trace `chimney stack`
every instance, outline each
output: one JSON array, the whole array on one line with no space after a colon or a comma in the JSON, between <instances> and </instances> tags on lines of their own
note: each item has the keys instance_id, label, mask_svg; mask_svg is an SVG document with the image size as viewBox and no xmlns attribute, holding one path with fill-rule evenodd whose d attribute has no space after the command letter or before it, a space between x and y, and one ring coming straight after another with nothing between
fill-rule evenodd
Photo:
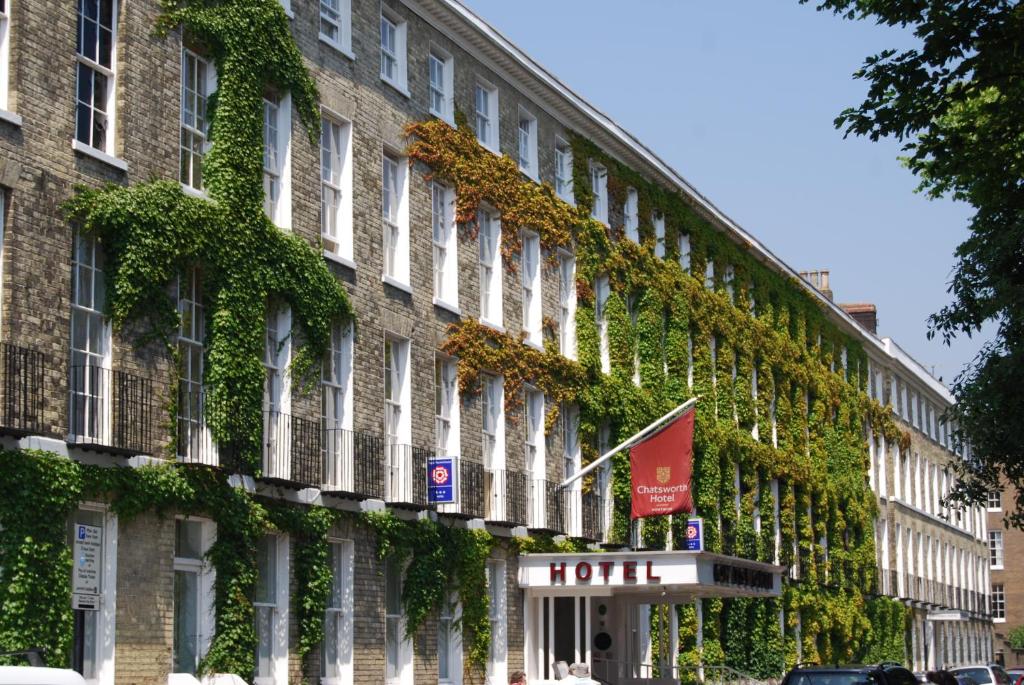
<instances>
[{"instance_id":1,"label":"chimney stack","mask_svg":"<svg viewBox=\"0 0 1024 685\"><path fill-rule=\"evenodd\" d=\"M875 304L865 303L848 303L838 305L857 322L861 326L871 333L877 335L877 310Z\"/></svg>"},{"instance_id":2,"label":"chimney stack","mask_svg":"<svg viewBox=\"0 0 1024 685\"><path fill-rule=\"evenodd\" d=\"M824 295L829 301L833 301L833 293L830 288L829 275L829 270L815 270L813 271L801 271L799 275L807 282Z\"/></svg>"}]
</instances>

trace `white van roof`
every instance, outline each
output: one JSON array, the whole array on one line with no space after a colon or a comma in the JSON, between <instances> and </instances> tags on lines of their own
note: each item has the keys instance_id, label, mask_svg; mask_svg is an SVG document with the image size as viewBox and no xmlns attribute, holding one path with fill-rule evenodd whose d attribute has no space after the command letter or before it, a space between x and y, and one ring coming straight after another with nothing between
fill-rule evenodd
<instances>
[{"instance_id":1,"label":"white van roof","mask_svg":"<svg viewBox=\"0 0 1024 685\"><path fill-rule=\"evenodd\" d=\"M0 685L85 685L85 679L75 670L44 667L20 666L0 666Z\"/></svg>"}]
</instances>

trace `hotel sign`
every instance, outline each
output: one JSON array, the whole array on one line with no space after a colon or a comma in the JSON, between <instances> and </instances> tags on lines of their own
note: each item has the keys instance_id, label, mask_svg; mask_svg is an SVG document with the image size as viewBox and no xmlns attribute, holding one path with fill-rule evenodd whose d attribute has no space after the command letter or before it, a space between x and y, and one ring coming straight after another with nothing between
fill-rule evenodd
<instances>
[{"instance_id":1,"label":"hotel sign","mask_svg":"<svg viewBox=\"0 0 1024 685\"><path fill-rule=\"evenodd\" d=\"M607 595L623 593L671 592L706 597L753 597L778 596L781 591L781 578L785 568L780 566L703 551L672 550L668 551L641 551L522 554L519 559L519 587L556 594L580 594Z\"/></svg>"}]
</instances>

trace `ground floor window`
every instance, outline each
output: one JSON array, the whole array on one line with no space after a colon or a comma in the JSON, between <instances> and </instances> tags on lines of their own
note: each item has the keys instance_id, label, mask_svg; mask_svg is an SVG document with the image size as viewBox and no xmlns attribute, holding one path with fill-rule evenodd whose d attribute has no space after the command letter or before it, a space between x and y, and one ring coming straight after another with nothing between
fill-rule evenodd
<instances>
[{"instance_id":1,"label":"ground floor window","mask_svg":"<svg viewBox=\"0 0 1024 685\"><path fill-rule=\"evenodd\" d=\"M401 601L403 582L403 567L397 559L390 557L385 563L385 674L387 685L405 685L412 682L412 644L405 636L405 621Z\"/></svg>"},{"instance_id":2,"label":"ground floor window","mask_svg":"<svg viewBox=\"0 0 1024 685\"><path fill-rule=\"evenodd\" d=\"M196 675L199 662L206 652L213 632L213 570L203 559L213 540L214 523L195 519L176 519L175 525L174 580L174 606L172 660L172 672Z\"/></svg>"},{"instance_id":3,"label":"ground floor window","mask_svg":"<svg viewBox=\"0 0 1024 685\"><path fill-rule=\"evenodd\" d=\"M255 685L275 685L287 681L288 584L288 537L281 535L266 535L257 542L257 570L258 574L253 604L256 636L257 640Z\"/></svg>"},{"instance_id":4,"label":"ground floor window","mask_svg":"<svg viewBox=\"0 0 1024 685\"><path fill-rule=\"evenodd\" d=\"M462 682L462 672L463 672L461 635L457 627L461 616L461 607L458 602L458 597L456 593L452 593L442 604L439 614L438 629L438 682L456 685Z\"/></svg>"},{"instance_id":5,"label":"ground floor window","mask_svg":"<svg viewBox=\"0 0 1024 685\"><path fill-rule=\"evenodd\" d=\"M504 685L507 681L507 633L506 580L506 561L499 559L488 561L487 574L489 605L489 615L491 627L491 646L486 668L487 685Z\"/></svg>"},{"instance_id":6,"label":"ground floor window","mask_svg":"<svg viewBox=\"0 0 1024 685\"><path fill-rule=\"evenodd\" d=\"M324 682L333 685L348 685L353 682L352 666L353 652L353 591L354 545L352 540L331 540L328 545L329 561L332 573L331 591L325 616L324 637L321 664L321 672Z\"/></svg>"}]
</instances>

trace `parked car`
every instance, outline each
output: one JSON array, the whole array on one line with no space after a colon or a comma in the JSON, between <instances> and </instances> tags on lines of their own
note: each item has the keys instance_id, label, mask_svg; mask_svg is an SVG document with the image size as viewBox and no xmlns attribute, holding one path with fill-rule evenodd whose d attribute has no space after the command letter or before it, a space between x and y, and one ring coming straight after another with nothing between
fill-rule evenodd
<instances>
[{"instance_id":1,"label":"parked car","mask_svg":"<svg viewBox=\"0 0 1024 685\"><path fill-rule=\"evenodd\" d=\"M45 667L27 666L0 666L0 685L86 685L86 680L74 670Z\"/></svg>"},{"instance_id":2,"label":"parked car","mask_svg":"<svg viewBox=\"0 0 1024 685\"><path fill-rule=\"evenodd\" d=\"M877 665L824 666L801 664L789 671L784 678L781 685L918 685L914 674L900 664L886 663Z\"/></svg>"},{"instance_id":3,"label":"parked car","mask_svg":"<svg viewBox=\"0 0 1024 685\"><path fill-rule=\"evenodd\" d=\"M23 659L30 665L6 666L0 666L0 685L85 685L86 681L79 673L70 669L51 668L44 665L44 649L30 649L0 653L0 656L7 658Z\"/></svg>"},{"instance_id":4,"label":"parked car","mask_svg":"<svg viewBox=\"0 0 1024 685\"><path fill-rule=\"evenodd\" d=\"M950 669L950 672L955 676L967 676L974 680L977 685L1014 685L1014 681L1004 669L997 664L983 664L979 665L972 665Z\"/></svg>"},{"instance_id":5,"label":"parked car","mask_svg":"<svg viewBox=\"0 0 1024 685\"><path fill-rule=\"evenodd\" d=\"M1024 668L1018 667L1006 669L1007 674L1009 675L1014 685L1020 685L1024 684Z\"/></svg>"}]
</instances>

